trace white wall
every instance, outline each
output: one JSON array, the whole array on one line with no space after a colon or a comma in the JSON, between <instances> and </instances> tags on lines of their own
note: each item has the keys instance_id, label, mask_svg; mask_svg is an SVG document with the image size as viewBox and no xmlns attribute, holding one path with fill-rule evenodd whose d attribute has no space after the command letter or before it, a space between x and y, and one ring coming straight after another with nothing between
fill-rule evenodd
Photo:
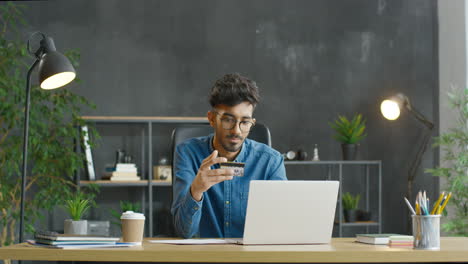
<instances>
[{"instance_id":1,"label":"white wall","mask_svg":"<svg viewBox=\"0 0 468 264\"><path fill-rule=\"evenodd\" d=\"M439 117L440 133L443 133L455 124L455 120L456 116L449 106L447 98L447 92L453 87L456 89L464 89L468 87L467 82L467 42L468 44L466 31L468 22L466 18L468 7L467 0L438 0L439 34ZM440 189L445 190L445 179L442 178L440 182ZM440 151L440 157L443 158L443 153ZM450 207L448 209L450 216Z\"/></svg>"},{"instance_id":2,"label":"white wall","mask_svg":"<svg viewBox=\"0 0 468 264\"><path fill-rule=\"evenodd\" d=\"M465 12L468 7L465 0L438 0L439 24L439 79L440 89L439 93L440 99L440 125L441 131L445 129L451 124L452 114L448 112L448 107L446 94L452 85L458 88L463 88L467 86L467 69L466 64L467 58L466 45L467 41Z\"/></svg>"}]
</instances>

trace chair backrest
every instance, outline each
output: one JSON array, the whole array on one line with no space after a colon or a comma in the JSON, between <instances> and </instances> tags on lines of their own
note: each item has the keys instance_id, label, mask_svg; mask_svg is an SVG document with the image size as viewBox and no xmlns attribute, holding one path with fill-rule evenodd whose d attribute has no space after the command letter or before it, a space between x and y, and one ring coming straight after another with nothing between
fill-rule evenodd
<instances>
[{"instance_id":1,"label":"chair backrest","mask_svg":"<svg viewBox=\"0 0 468 264\"><path fill-rule=\"evenodd\" d=\"M186 125L180 126L174 129L172 135L172 162L174 159L174 155L175 147L180 143L187 139L202 136L206 136L213 132L213 128L208 124L199 124L195 125ZM262 124L257 123L252 129L249 134L248 138L267 145L271 147L271 135L268 127Z\"/></svg>"},{"instance_id":2,"label":"chair backrest","mask_svg":"<svg viewBox=\"0 0 468 264\"><path fill-rule=\"evenodd\" d=\"M213 128L208 124L196 124L194 125L183 125L175 128L172 133L172 140L171 153L172 157L171 161L172 175L172 183L174 180L174 169L173 165L175 149L176 146L187 139L197 137L206 136L213 132ZM271 135L268 127L258 122L252 129L249 134L248 138L256 141L271 146Z\"/></svg>"}]
</instances>

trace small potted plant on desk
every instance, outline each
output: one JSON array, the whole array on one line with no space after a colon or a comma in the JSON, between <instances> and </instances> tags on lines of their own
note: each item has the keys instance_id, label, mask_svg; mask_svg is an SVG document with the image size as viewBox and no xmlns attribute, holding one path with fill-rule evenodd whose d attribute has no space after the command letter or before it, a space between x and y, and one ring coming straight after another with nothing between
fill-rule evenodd
<instances>
[{"instance_id":1,"label":"small potted plant on desk","mask_svg":"<svg viewBox=\"0 0 468 264\"><path fill-rule=\"evenodd\" d=\"M64 234L83 235L87 235L87 220L83 220L81 219L86 212L91 206L91 200L86 197L84 193L78 191L73 195L65 201L64 207L71 217L71 219L66 219L64 223Z\"/></svg>"},{"instance_id":2,"label":"small potted plant on desk","mask_svg":"<svg viewBox=\"0 0 468 264\"><path fill-rule=\"evenodd\" d=\"M346 222L356 222L357 218L357 214L358 210L357 209L359 202L360 198L360 194L353 196L351 193L347 192L343 194L342 200L342 204L344 212L344 217Z\"/></svg>"},{"instance_id":3,"label":"small potted plant on desk","mask_svg":"<svg viewBox=\"0 0 468 264\"><path fill-rule=\"evenodd\" d=\"M342 143L343 160L355 160L358 146L358 142L368 135L364 133L366 126L365 124L366 120L362 118L362 114L355 114L352 120L348 120L345 116L339 115L337 121L336 119L333 123L329 123L330 127L336 131L334 138Z\"/></svg>"}]
</instances>

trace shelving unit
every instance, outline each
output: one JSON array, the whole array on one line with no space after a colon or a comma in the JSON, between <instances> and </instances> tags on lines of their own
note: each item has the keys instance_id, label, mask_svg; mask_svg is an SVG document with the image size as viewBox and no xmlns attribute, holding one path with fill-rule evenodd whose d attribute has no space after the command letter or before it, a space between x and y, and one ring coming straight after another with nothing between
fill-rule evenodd
<instances>
[{"instance_id":1,"label":"shelving unit","mask_svg":"<svg viewBox=\"0 0 468 264\"><path fill-rule=\"evenodd\" d=\"M141 154L142 158L140 164L140 169L142 180L138 181L103 181L99 180L93 181L82 181L79 173L76 178L76 185L82 187L92 184L96 184L104 188L134 187L139 188L146 188L146 192L142 192L141 196L142 202L142 207L147 217L147 223L148 227L146 236L153 237L153 187L160 186L171 186L171 182L166 182L153 180L153 166L155 165L153 161L153 125L158 124L172 124L179 125L208 123L207 117L178 117L156 116L152 117L140 116L83 116L82 118L88 123L101 124L139 124L145 126L142 131ZM145 201L149 202L146 209Z\"/></svg>"},{"instance_id":2,"label":"shelving unit","mask_svg":"<svg viewBox=\"0 0 468 264\"><path fill-rule=\"evenodd\" d=\"M146 186L150 183L148 180L132 181L121 181L123 182L117 181L102 180L99 180L95 181L80 181L79 185L82 186L86 186L91 184L95 184L101 187L117 187L136 186ZM159 181L153 180L151 183L152 186L171 186L171 183L166 181Z\"/></svg>"},{"instance_id":3,"label":"shelving unit","mask_svg":"<svg viewBox=\"0 0 468 264\"><path fill-rule=\"evenodd\" d=\"M378 232L381 233L381 215L382 165L381 161L285 161L285 166L327 166L327 180L335 179L340 182L339 194L337 207L338 211L337 223L339 236L342 237L343 227L363 226L367 228L372 227L378 227ZM155 165L153 159L153 126L156 124L171 124L175 125L198 124L208 124L206 117L152 117L134 116L130 117L120 116L82 116L87 123L92 123L101 125L110 124L138 124L143 125L141 139L141 161L139 165L141 171L142 180L138 181L125 182L115 181L104 181L100 180L92 181L81 180L80 174L77 174L76 181L77 186L84 187L92 184L96 184L102 188L123 188L127 187L138 188L146 188L146 191L141 193L142 208L144 208L148 226L146 236L154 237L153 226L153 187L160 187L171 186L171 182L159 181L153 180L153 165ZM377 221L360 222L348 223L344 222L341 198L343 193L342 184L344 177L345 166L360 165L365 167L366 180L365 209L369 210L370 206L369 191L370 166L377 166L378 170L378 216ZM336 176L332 173L334 168L339 170Z\"/></svg>"},{"instance_id":4,"label":"shelving unit","mask_svg":"<svg viewBox=\"0 0 468 264\"><path fill-rule=\"evenodd\" d=\"M381 233L382 225L382 204L382 162L379 160L363 160L361 161L285 161L285 166L296 166L300 165L311 166L327 166L327 180L338 180L340 183L338 198L337 203L338 203L337 208L338 215L337 220L335 223L338 227L338 231L339 237L342 237L343 227L352 227L361 226L366 227L367 234L369 231L369 227L378 227L378 233ZM345 177L343 173L345 166L352 166L355 165L360 165L364 166L365 172L365 210L369 211L370 207L370 185L369 181L370 173L370 166L377 166L378 174L378 202L378 216L376 221L348 222L350 223L344 221L342 202L341 198L343 193L342 183ZM334 167L338 169L338 175L333 178L332 172Z\"/></svg>"}]
</instances>

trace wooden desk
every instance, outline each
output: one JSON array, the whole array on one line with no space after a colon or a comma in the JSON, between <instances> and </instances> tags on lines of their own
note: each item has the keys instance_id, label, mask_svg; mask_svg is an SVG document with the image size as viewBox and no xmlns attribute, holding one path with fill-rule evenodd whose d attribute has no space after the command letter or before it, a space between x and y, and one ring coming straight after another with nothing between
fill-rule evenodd
<instances>
[{"instance_id":1,"label":"wooden desk","mask_svg":"<svg viewBox=\"0 0 468 264\"><path fill-rule=\"evenodd\" d=\"M25 244L16 245L0 248L0 259L27 260L76 261L165 262L221 262L258 263L262 262L275 263L292 263L339 262L343 263L356 262L468 262L468 237L448 237L441 239L441 251L433 251L393 248L383 245L370 245L353 242L355 238L333 238L332 243L328 245L287 245L265 246L215 245L185 245L151 244L145 241L141 247L75 250L65 250L41 248L35 247Z\"/></svg>"}]
</instances>

